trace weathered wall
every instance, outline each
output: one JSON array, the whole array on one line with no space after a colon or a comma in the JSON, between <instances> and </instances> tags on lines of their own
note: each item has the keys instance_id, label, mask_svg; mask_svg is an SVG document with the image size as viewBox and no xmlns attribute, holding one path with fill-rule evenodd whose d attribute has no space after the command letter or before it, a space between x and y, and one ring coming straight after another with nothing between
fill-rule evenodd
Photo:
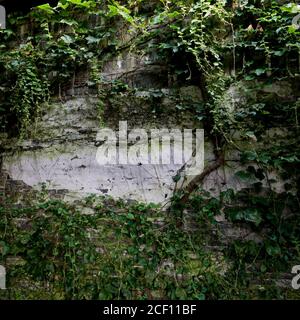
<instances>
[{"instance_id":1,"label":"weathered wall","mask_svg":"<svg viewBox=\"0 0 300 320\"><path fill-rule=\"evenodd\" d=\"M33 132L33 139L21 141L10 140L5 144L6 151L3 157L3 176L8 173L10 192L15 184L16 189L20 188L20 182L35 189L40 189L43 184L50 190L64 190L65 199L71 199L85 196L89 194L109 195L116 198L131 199L140 201L162 203L167 202L172 195L175 185L173 178L182 165L166 165L99 165L96 160L97 146L96 136L99 129L99 97L93 94L83 85L69 90L64 97L64 101L52 101L45 113L38 121ZM156 72L157 66L140 66L136 72L134 57L126 56L106 63L103 76L108 77L116 76L136 88L135 92L130 94L120 93L114 96L104 109L102 113L102 125L118 131L119 121L128 121L128 130L136 128L152 129L157 128L196 128L191 114L175 109L175 98L188 95L197 101L202 98L200 89L194 86L184 87L175 89L165 88L165 82L161 80L162 75ZM247 185L233 174L240 168L238 152L229 150L226 155L226 166L219 169L209 175L204 182L204 189L216 194L227 188L241 189ZM206 165L214 160L213 148L210 142L206 140L205 147L205 161ZM150 98L154 89L165 93L164 97L154 100ZM278 182L274 187L280 190L281 186ZM148 145L148 141L141 142L144 146ZM149 77L143 77L144 70Z\"/></svg>"},{"instance_id":2,"label":"weathered wall","mask_svg":"<svg viewBox=\"0 0 300 320\"><path fill-rule=\"evenodd\" d=\"M120 80L129 86L129 92L119 92L106 97L105 101L88 87L89 74L84 72L76 75L70 84L62 93L62 100L54 98L32 129L32 139L23 141L9 140L3 143L4 147L1 184L3 190L9 176L9 192L15 184L17 190L21 182L26 186L39 190L43 184L50 190L64 190L67 199L79 197L92 193L142 201L162 203L168 201L172 195L175 185L173 178L182 165L113 165L101 166L96 162L97 144L96 137L101 125L117 131L120 121L127 121L129 130L136 128L150 129L159 128L185 128L190 129L197 128L200 124L195 124L193 114L186 110L180 110L177 105L178 101L188 100L196 103L202 100L202 93L199 87L191 85L181 86L171 74L165 62L157 59L155 52L148 56L141 56L125 49L120 55L104 63L101 76L104 81ZM204 189L217 193L227 188L240 189L246 185L233 174L240 168L238 152L229 149L226 153L226 166L219 169L209 175L204 182ZM292 95L292 90L288 85L275 84L264 90L282 97ZM215 158L211 142L205 141L205 164L213 162ZM241 99L237 90L232 87L229 91L229 99ZM119 36L124 43L130 39L126 29L121 29ZM274 187L280 190L281 186L278 182ZM140 143L148 146L148 140Z\"/></svg>"},{"instance_id":3,"label":"weathered wall","mask_svg":"<svg viewBox=\"0 0 300 320\"><path fill-rule=\"evenodd\" d=\"M42 118L37 121L33 139L16 142L12 140L6 143L6 152L3 159L3 168L11 180L22 181L27 185L39 189L44 183L50 190L67 190L68 196L82 196L92 193L150 202L163 202L171 196L174 185L172 178L181 165L116 165L100 166L96 160L97 147L96 136L99 129L99 97L88 92L87 87L83 85L69 90L64 97L64 102L52 102ZM103 111L103 126L118 129L119 121L128 121L129 130L136 128L171 128L179 124L188 128L192 128L191 115L181 115L176 110L171 100L166 99L153 102L149 97L151 90L163 85L161 75L157 71L158 66L145 67L145 72L149 77L143 77L143 68L131 73L130 80L127 75L134 66L128 62L131 58L127 56L124 60L115 60L107 63L104 68L104 77L118 76L132 85L141 88L134 93L128 96L121 94L114 97ZM201 93L197 87L190 87L179 90L164 89L170 96L192 91L197 97L201 97Z\"/></svg>"}]
</instances>

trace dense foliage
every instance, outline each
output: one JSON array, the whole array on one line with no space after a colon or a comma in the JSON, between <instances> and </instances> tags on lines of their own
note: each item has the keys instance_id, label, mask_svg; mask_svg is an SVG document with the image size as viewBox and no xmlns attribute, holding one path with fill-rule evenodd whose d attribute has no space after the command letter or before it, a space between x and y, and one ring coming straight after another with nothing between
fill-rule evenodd
<instances>
[{"instance_id":1,"label":"dense foliage","mask_svg":"<svg viewBox=\"0 0 300 320\"><path fill-rule=\"evenodd\" d=\"M243 169L237 170L236 177L247 186L241 190L226 190L217 197L201 190L201 180L188 201L183 201L182 191L175 193L167 227L154 227L148 207L123 208L120 214L116 206L107 211L102 208L94 217L81 216L63 203L44 202L19 210L9 203L1 206L2 259L6 261L8 255L21 255L25 264L16 268L16 280L20 271L36 281L45 281L58 289L59 298L153 298L157 297L188 298L287 297L276 285L268 291L264 285L252 292L245 290L253 278L259 281L266 275L289 271L293 265L299 263L300 248L299 185L299 128L298 113L300 88L299 31L291 22L300 9L295 1L204 1L161 0L149 5L144 0L107 1L61 0L55 8L45 5L36 8L26 17L14 15L9 18L8 29L0 32L0 119L1 131L13 135L30 136L33 124L53 95L59 96L77 71L88 69L90 73L89 86L97 89L101 100L111 94L102 86L101 69L103 61L127 49L143 53L156 53L159 59L168 65L174 86L197 84L202 90L203 100L193 104L178 104L178 108L193 111L196 120L203 122L207 138L213 143L215 156L225 160L219 163L226 166L226 154L233 150L238 152ZM216 223L215 217L221 214L234 224L245 225L261 237L260 241L250 240L237 240L224 249L230 268L222 274L215 270L211 256L202 249L203 238ZM101 255L91 243L85 230L92 227L103 233L102 237L112 238L111 248L102 248ZM193 211L204 230L190 236L181 227L186 211ZM12 225L13 233L8 231L15 217L32 219L30 230L19 233ZM125 45L118 40L118 25L128 28L131 38ZM165 264L169 265L169 271L156 272ZM97 235L101 247L106 240ZM279 182L283 187L279 192L275 187ZM97 280L89 278L93 270ZM89 27L94 19L95 27Z\"/></svg>"},{"instance_id":2,"label":"dense foliage","mask_svg":"<svg viewBox=\"0 0 300 320\"><path fill-rule=\"evenodd\" d=\"M219 210L220 203L216 200L200 201L198 196L191 202L198 213L197 224L201 231L191 233L177 227L177 219L160 211L158 207L139 204L130 204L91 196L76 206L71 206L56 200L49 200L42 193L36 201L31 200L21 208L8 201L4 207L0 207L1 216L0 231L3 236L1 243L1 260L9 269L7 283L9 290L0 292L3 299L163 299L196 299L293 298L297 297L297 292L276 285L276 274L277 266L272 265L278 258L287 259L287 252L280 252L271 244L261 245L253 243L242 246L236 243L222 253L210 251L207 240L211 235L213 219L213 212ZM94 214L90 214L90 208L94 209ZM272 230L278 230L276 225Z\"/></svg>"}]
</instances>

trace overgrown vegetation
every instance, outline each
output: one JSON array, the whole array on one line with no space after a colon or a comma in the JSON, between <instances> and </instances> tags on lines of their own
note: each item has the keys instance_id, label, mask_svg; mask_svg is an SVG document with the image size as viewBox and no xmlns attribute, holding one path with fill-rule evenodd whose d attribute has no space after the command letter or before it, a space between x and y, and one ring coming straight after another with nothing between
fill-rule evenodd
<instances>
[{"instance_id":1,"label":"overgrown vegetation","mask_svg":"<svg viewBox=\"0 0 300 320\"><path fill-rule=\"evenodd\" d=\"M46 286L47 297L70 298L219 298L285 298L294 296L275 285L248 286L254 280L262 284L265 278L289 271L293 265L299 263L299 156L299 124L298 120L299 94L299 29L292 25L292 19L300 10L295 1L231 1L200 1L162 0L149 7L145 1L101 1L61 0L56 9L44 4L25 17L10 16L8 29L0 33L0 69L0 123L3 132L18 133L24 136L28 135L30 125L53 95L61 95L76 73L88 66L91 78L88 85L97 88L99 95L99 111L103 113L104 101L111 92L104 86L101 77L101 64L106 59L128 49L144 54L155 53L168 67L172 86L195 85L201 88L203 101L177 107L192 110L196 120L203 123L207 137L214 145L215 163L190 183L186 189L175 193L169 215L163 225L158 225L153 213L161 215L159 210L139 205L130 207L115 204L107 210L100 203L95 216L85 216L63 203L47 201L21 209L7 203L1 206L2 260L12 255L21 256L24 264L16 267L9 277L11 285L26 277L31 285ZM221 214L234 224L244 225L259 238L234 241L224 248L224 260L228 268L222 273L212 256L203 249L205 238L217 224L215 218ZM229 166L225 155L233 151L239 153L241 166L236 173L236 178L246 186L239 191L225 190L218 196L203 192L201 185L208 175L222 166ZM192 212L198 222L199 231L192 234L183 229L186 211ZM130 31L131 37L125 44L118 42L117 27L120 23ZM19 232L14 219L25 218L31 220L29 229ZM12 289L11 297L34 294ZM20 25L30 20L30 30L20 33ZM112 90L127 90L126 85L118 83ZM96 240L89 239L87 231L91 228ZM93 18L96 22L94 28L89 27Z\"/></svg>"},{"instance_id":2,"label":"overgrown vegetation","mask_svg":"<svg viewBox=\"0 0 300 320\"><path fill-rule=\"evenodd\" d=\"M0 207L1 217L0 231L2 235L1 246L1 264L8 266L8 290L0 293L3 299L33 299L37 298L50 299L156 299L160 298L179 299L224 299L247 298L293 298L296 294L287 288L281 288L276 285L276 275L273 268L265 252L277 259L280 255L273 247L269 246L232 244L232 249L223 253L209 251L206 246L207 234L203 231L208 225L208 218L212 224L214 220L211 213L219 210L219 202L210 200L206 204L198 197L192 200L191 204L197 213L199 227L204 233L191 233L178 228L176 219L172 216L168 216L156 207L136 203L131 205L121 202L91 196L82 203L72 206L57 200L51 200L41 197L34 202L32 198L29 203L21 208L7 201L6 205ZM261 268L257 270L256 261L262 261ZM267 281L263 280L268 273L271 278ZM90 215L88 209L93 208L94 214ZM283 261L286 265L284 253L282 252ZM211 226L205 230L211 233ZM294 238L290 233L289 238Z\"/></svg>"}]
</instances>

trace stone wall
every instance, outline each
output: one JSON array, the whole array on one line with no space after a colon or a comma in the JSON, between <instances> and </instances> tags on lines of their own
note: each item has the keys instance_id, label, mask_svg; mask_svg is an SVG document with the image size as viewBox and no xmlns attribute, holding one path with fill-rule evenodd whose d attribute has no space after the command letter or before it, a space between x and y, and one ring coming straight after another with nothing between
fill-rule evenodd
<instances>
[{"instance_id":1,"label":"stone wall","mask_svg":"<svg viewBox=\"0 0 300 320\"><path fill-rule=\"evenodd\" d=\"M168 202L173 193L175 185L173 178L182 165L158 165L142 164L137 166L131 165L112 165L100 166L96 160L98 144L97 133L103 126L118 131L119 121L128 121L128 131L138 127L148 130L157 128L180 129L195 129L203 126L195 121L193 113L181 106L186 102L201 103L202 97L201 87L189 84L181 85L170 72L168 64L158 58L155 52L145 55L125 49L118 55L104 62L100 76L103 80L102 92L107 92L105 99L97 95L97 89L89 87L89 70L79 71L61 93L60 99L53 97L49 105L43 108L43 113L32 128L31 139L20 140L2 138L2 174L0 178L0 189L5 192L12 192L14 188L23 192L24 186L39 190L43 185L50 190L57 190L68 199L83 197L91 193L148 202L164 203ZM226 153L226 165L211 173L204 181L204 189L216 194L228 188L239 190L247 185L237 178L234 173L241 168L239 162L239 152L229 149ZM293 99L293 90L296 84L275 83L265 89L266 93L276 95L280 98ZM205 166L215 161L212 142L205 140ZM126 44L132 37L121 22L119 34L120 46L126 48ZM117 79L128 86L129 90L111 93L111 83ZM228 91L229 98L233 100L242 99L240 92L234 87ZM150 140L138 142L144 147L148 147ZM281 184L277 183L274 188L281 189Z\"/></svg>"},{"instance_id":2,"label":"stone wall","mask_svg":"<svg viewBox=\"0 0 300 320\"><path fill-rule=\"evenodd\" d=\"M148 130L158 128L185 128L189 129L197 128L191 113L185 110L179 110L176 106L176 102L188 97L196 102L202 99L201 91L197 86L174 87L168 87L165 79L161 79L164 69L157 76L159 66L144 64L127 53L123 56L112 60L104 65L103 76L110 80L114 77L122 80L134 89L129 92L120 92L108 97L104 104L104 109L99 111L99 103L101 99L82 80L82 74L77 82L83 84L64 93L62 102L53 98L50 104L38 120L32 133L32 138L21 141L10 139L3 144L4 152L2 156L2 170L8 173L10 184L6 191L12 191L13 186L22 191L19 181L27 186L39 190L43 186L51 190L65 190L65 199L71 199L85 196L89 194L109 195L116 198L131 199L140 201L160 203L168 202L173 193L175 184L173 178L182 165L151 165L147 164L135 165L111 165L101 166L96 162L97 146L97 133L102 126L118 131L119 121L128 121L128 131L138 127ZM233 174L240 169L238 152L229 150L226 154L226 166L219 169L209 175L204 182L204 188L215 194L228 188L239 190L247 185ZM211 142L205 141L205 165L214 161L213 148ZM265 90L274 90L278 94L284 91L274 87ZM145 148L149 144L149 140L140 142ZM6 179L1 178L1 187L3 190ZM274 188L281 189L280 182Z\"/></svg>"}]
</instances>

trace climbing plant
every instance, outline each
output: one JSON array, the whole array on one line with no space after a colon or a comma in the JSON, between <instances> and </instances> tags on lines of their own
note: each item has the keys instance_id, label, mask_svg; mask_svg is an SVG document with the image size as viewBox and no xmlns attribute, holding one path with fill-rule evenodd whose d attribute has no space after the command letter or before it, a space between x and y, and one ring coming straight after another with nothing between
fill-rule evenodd
<instances>
[{"instance_id":1,"label":"climbing plant","mask_svg":"<svg viewBox=\"0 0 300 320\"><path fill-rule=\"evenodd\" d=\"M8 86L4 93L2 108L6 111L6 107L8 110L8 117L14 115L14 120L21 135L28 129L32 119L37 116L42 104L48 101L49 96L48 87L48 82L45 76L41 72L38 67L41 60L39 53L34 51L34 48L31 43L23 44L18 50L11 51L9 55L2 54L1 61L5 67L5 73L9 75L9 78L5 80L8 81L4 84Z\"/></svg>"},{"instance_id":2,"label":"climbing plant","mask_svg":"<svg viewBox=\"0 0 300 320\"><path fill-rule=\"evenodd\" d=\"M60 1L54 9L49 4L41 5L28 14L27 18L31 20L31 24L26 24L26 18L10 16L8 20L8 29L1 31L0 37L6 41L1 45L0 52L2 75L0 79L3 96L1 100L1 121L2 131L11 128L11 123L16 124L15 132L29 133L29 125L37 115L43 104L48 101L50 95L61 94L70 83L75 74L88 66L92 69L95 65L95 59L104 58L105 54L113 54L115 45L113 37L116 28L110 26L112 18L108 17L103 21L106 9L94 1ZM91 17L100 22L92 30L90 27ZM13 43L18 44L12 47L9 45ZM92 81L88 84L93 85Z\"/></svg>"},{"instance_id":3,"label":"climbing plant","mask_svg":"<svg viewBox=\"0 0 300 320\"><path fill-rule=\"evenodd\" d=\"M139 27L134 45L146 52L156 52L163 61L167 61L173 75L176 79L175 84L192 84L201 87L204 100L197 105L193 105L195 117L203 122L206 134L214 146L216 161L197 177L180 193L174 195L171 211L180 221L184 219L183 212L197 210L191 198L191 192L197 192L194 196L201 205L200 214L206 213L214 221L214 216L222 213L233 223L247 223L254 232L263 233L263 241L258 245L254 240L236 242L231 253L238 263L237 270L246 267L252 257L252 263L256 263L262 272L281 270L296 262L299 255L299 243L297 236L299 225L299 173L298 105L299 89L294 83L299 80L299 30L291 22L300 9L296 2L288 2L281 4L275 1L161 1L156 10L145 14L141 6L132 13L134 24L125 17L128 22ZM236 171L236 178L249 186L240 192L226 191L227 204L223 203L225 193L220 195L218 199L208 195L206 201L197 191L207 176L222 166L226 166L226 153L229 149L240 153L240 163L245 169ZM283 191L277 192L275 186L279 181L283 186ZM285 93L279 93L277 88L282 88Z\"/></svg>"},{"instance_id":4,"label":"climbing plant","mask_svg":"<svg viewBox=\"0 0 300 320\"><path fill-rule=\"evenodd\" d=\"M16 279L22 274L34 282L51 283L60 298L207 298L266 297L279 298L287 294L274 286L268 292L266 283L262 290L249 289L252 273L261 281L269 274L283 272L299 259L299 115L299 30L291 21L300 11L296 1L248 0L235 1L157 0L151 6L144 0L108 1L60 0L55 8L46 4L36 8L25 17L15 15L9 16L8 29L0 32L0 117L1 131L24 136L29 134L32 123L53 96L62 99L63 92L69 88L77 72L88 71L90 77L86 85L97 89L100 116L110 96L129 91L128 86L120 81L108 84L101 77L102 62L128 49L146 56L154 53L160 63L167 65L169 85L175 87L194 85L201 89L203 100L191 103L184 101L184 110L193 111L195 120L203 124L207 138L213 145L215 160L184 189L174 194L166 223L160 225L151 215L154 209L140 204L133 207L118 203L107 209L100 203L96 209L93 196L86 203L94 208L97 215L89 217L83 216L73 207L60 202L42 201L24 211L10 204L1 206L1 258L6 262L9 254L21 255L24 265L15 270ZM210 231L216 227L220 216L234 225L246 227L254 237L236 241L225 245L224 253L228 268L221 274L215 269L212 257L203 248L208 242ZM227 156L229 152L239 155L239 167L234 174L242 186L240 191L223 188L218 194L203 191L201 187L208 175L222 167L228 166ZM201 231L190 236L184 229L185 213L193 213ZM29 231L20 231L16 225L12 226L13 233L8 233L8 224L15 222L13 218L30 219ZM128 30L129 38L125 43L118 38L118 29L120 25ZM105 239L96 232L99 242L95 247L91 237L95 230L105 235ZM155 89L150 96L161 99L165 93Z\"/></svg>"},{"instance_id":5,"label":"climbing plant","mask_svg":"<svg viewBox=\"0 0 300 320\"><path fill-rule=\"evenodd\" d=\"M214 221L212 212L216 212L229 201L224 199L223 205L216 199L208 199L205 195L200 202L199 197L193 198L191 202L195 210L199 210L199 227L203 229L201 234L188 232L178 228L172 215L167 215L156 206L137 203L133 204L90 196L76 205L70 205L58 200L48 200L45 192L37 199L32 197L27 206L20 208L8 200L5 205L0 205L0 263L6 265L9 271L7 281L8 290L0 292L1 299L167 299L191 299L286 298L293 297L293 291L283 288L277 289L275 281L263 282L267 271L279 269L277 265L271 265L279 258L284 261L286 255L293 254L279 248L271 241L263 245L252 243L233 243L226 254L207 251L206 245L209 229L206 234L203 228L208 221ZM282 225L281 234L292 232L288 237L292 239L299 230L288 230ZM262 286L258 287L251 283L253 279L261 281ZM234 213L230 213L232 219L243 219ZM247 219L257 225L257 220ZM88 214L92 207L95 214ZM257 261L263 261L257 266Z\"/></svg>"}]
</instances>

